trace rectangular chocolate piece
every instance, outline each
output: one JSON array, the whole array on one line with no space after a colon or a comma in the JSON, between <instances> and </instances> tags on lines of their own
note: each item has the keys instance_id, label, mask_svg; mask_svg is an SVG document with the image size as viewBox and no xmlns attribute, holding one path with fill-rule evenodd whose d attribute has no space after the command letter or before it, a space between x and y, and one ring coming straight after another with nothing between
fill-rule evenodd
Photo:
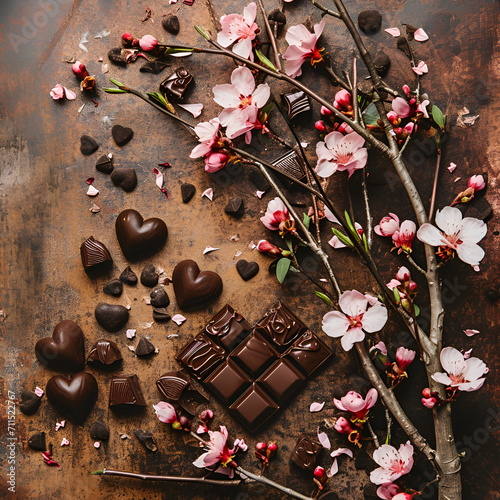
<instances>
[{"instance_id":1,"label":"rectangular chocolate piece","mask_svg":"<svg viewBox=\"0 0 500 500\"><path fill-rule=\"evenodd\" d=\"M205 328L204 331L209 337L228 351L230 351L236 346L240 344L242 340L246 338L251 330L251 326L242 315L236 312L230 305L226 305L212 318Z\"/></svg>"},{"instance_id":2,"label":"rectangular chocolate piece","mask_svg":"<svg viewBox=\"0 0 500 500\"><path fill-rule=\"evenodd\" d=\"M272 166L273 165L284 173L293 177L298 180L302 180L305 176L304 168L302 164L302 160L295 150L291 150L289 151L272 162Z\"/></svg>"},{"instance_id":3,"label":"rectangular chocolate piece","mask_svg":"<svg viewBox=\"0 0 500 500\"><path fill-rule=\"evenodd\" d=\"M147 406L141 391L137 375L132 375L115 377L111 380L109 398L109 406L112 407L137 406Z\"/></svg>"},{"instance_id":4,"label":"rectangular chocolate piece","mask_svg":"<svg viewBox=\"0 0 500 500\"><path fill-rule=\"evenodd\" d=\"M294 343L284 355L284 359L289 359L304 372L306 376L309 376L332 355L332 351L312 332L308 330Z\"/></svg>"},{"instance_id":5,"label":"rectangular chocolate piece","mask_svg":"<svg viewBox=\"0 0 500 500\"><path fill-rule=\"evenodd\" d=\"M201 380L211 373L218 365L222 363L225 357L224 350L205 335L201 333L194 339L177 355L176 359L186 366L197 379Z\"/></svg>"},{"instance_id":6,"label":"rectangular chocolate piece","mask_svg":"<svg viewBox=\"0 0 500 500\"><path fill-rule=\"evenodd\" d=\"M237 364L253 377L256 378L266 370L273 362L277 360L279 355L265 339L258 333L254 331L232 352L231 357Z\"/></svg>"},{"instance_id":7,"label":"rectangular chocolate piece","mask_svg":"<svg viewBox=\"0 0 500 500\"><path fill-rule=\"evenodd\" d=\"M291 460L297 465L303 469L313 472L317 465L317 459L323 447L316 439L306 435L301 435L291 456Z\"/></svg>"},{"instance_id":8,"label":"rectangular chocolate piece","mask_svg":"<svg viewBox=\"0 0 500 500\"><path fill-rule=\"evenodd\" d=\"M204 381L206 387L217 396L219 400L223 402L227 406L231 404L252 384L253 380L242 370L237 366L231 358L228 358L225 363L220 366Z\"/></svg>"},{"instance_id":9,"label":"rectangular chocolate piece","mask_svg":"<svg viewBox=\"0 0 500 500\"><path fill-rule=\"evenodd\" d=\"M300 389L306 378L298 368L293 365L290 361L282 358L271 366L258 380L257 384L261 386L272 396L274 400L281 404L287 400Z\"/></svg>"}]
</instances>

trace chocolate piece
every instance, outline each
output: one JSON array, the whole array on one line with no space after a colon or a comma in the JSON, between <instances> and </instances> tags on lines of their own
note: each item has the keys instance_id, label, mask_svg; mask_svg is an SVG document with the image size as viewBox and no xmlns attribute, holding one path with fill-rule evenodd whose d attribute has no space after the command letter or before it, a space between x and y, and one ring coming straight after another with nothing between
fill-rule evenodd
<instances>
[{"instance_id":1,"label":"chocolate piece","mask_svg":"<svg viewBox=\"0 0 500 500\"><path fill-rule=\"evenodd\" d=\"M110 154L101 156L97 161L95 166L98 171L105 174L110 174L113 170L113 157L111 153Z\"/></svg>"},{"instance_id":2,"label":"chocolate piece","mask_svg":"<svg viewBox=\"0 0 500 500\"><path fill-rule=\"evenodd\" d=\"M89 431L91 439L95 441L106 441L109 437L109 431L106 425L100 421L96 421L92 426Z\"/></svg>"},{"instance_id":3,"label":"chocolate piece","mask_svg":"<svg viewBox=\"0 0 500 500\"><path fill-rule=\"evenodd\" d=\"M116 144L121 147L128 143L133 137L134 131L130 128L122 126L118 124L112 127L112 136Z\"/></svg>"},{"instance_id":4,"label":"chocolate piece","mask_svg":"<svg viewBox=\"0 0 500 500\"><path fill-rule=\"evenodd\" d=\"M141 284L147 287L152 287L156 286L158 282L159 276L155 269L154 265L149 264L144 267L140 277Z\"/></svg>"},{"instance_id":5,"label":"chocolate piece","mask_svg":"<svg viewBox=\"0 0 500 500\"><path fill-rule=\"evenodd\" d=\"M262 192L267 193L271 188L271 186L266 178L260 171L252 171L248 176L251 181L259 191L264 191Z\"/></svg>"},{"instance_id":6,"label":"chocolate piece","mask_svg":"<svg viewBox=\"0 0 500 500\"><path fill-rule=\"evenodd\" d=\"M295 178L295 179L299 180L304 179L305 173L301 157L294 150L290 150L290 151L281 156L277 159L272 162L272 166L273 165L284 173Z\"/></svg>"},{"instance_id":7,"label":"chocolate piece","mask_svg":"<svg viewBox=\"0 0 500 500\"><path fill-rule=\"evenodd\" d=\"M289 361L283 358L274 364L261 376L257 382L280 404L284 403L290 396L297 392L305 380L305 376Z\"/></svg>"},{"instance_id":8,"label":"chocolate piece","mask_svg":"<svg viewBox=\"0 0 500 500\"><path fill-rule=\"evenodd\" d=\"M98 323L105 329L110 332L116 332L125 326L129 318L129 311L124 306L120 305L103 303L99 303L95 309L95 317Z\"/></svg>"},{"instance_id":9,"label":"chocolate piece","mask_svg":"<svg viewBox=\"0 0 500 500\"><path fill-rule=\"evenodd\" d=\"M37 451L46 451L47 449L46 445L45 432L42 431L34 434L29 438L28 443L29 447L34 450Z\"/></svg>"},{"instance_id":10,"label":"chocolate piece","mask_svg":"<svg viewBox=\"0 0 500 500\"><path fill-rule=\"evenodd\" d=\"M79 372L70 380L60 376L55 376L50 379L46 386L46 393L47 397L53 406L63 415L69 418L79 424L83 424L90 413L97 399L98 393L98 386L95 377L89 373L85 372Z\"/></svg>"},{"instance_id":11,"label":"chocolate piece","mask_svg":"<svg viewBox=\"0 0 500 500\"><path fill-rule=\"evenodd\" d=\"M212 340L202 333L192 340L175 358L188 368L198 380L201 380L211 373L224 359L224 350L213 342Z\"/></svg>"},{"instance_id":12,"label":"chocolate piece","mask_svg":"<svg viewBox=\"0 0 500 500\"><path fill-rule=\"evenodd\" d=\"M232 359L227 359L224 363L211 374L204 382L207 388L212 392L226 405L232 404L253 382L251 378L242 370L236 365Z\"/></svg>"},{"instance_id":13,"label":"chocolate piece","mask_svg":"<svg viewBox=\"0 0 500 500\"><path fill-rule=\"evenodd\" d=\"M181 67L176 70L169 76L160 84L160 90L162 93L171 95L176 97L182 99L189 85L193 79L192 75L185 68Z\"/></svg>"},{"instance_id":14,"label":"chocolate piece","mask_svg":"<svg viewBox=\"0 0 500 500\"><path fill-rule=\"evenodd\" d=\"M163 287L156 287L150 294L151 301L151 305L155 307L165 307L169 305L170 301L167 293Z\"/></svg>"},{"instance_id":15,"label":"chocolate piece","mask_svg":"<svg viewBox=\"0 0 500 500\"><path fill-rule=\"evenodd\" d=\"M285 354L285 359L291 359L295 364L299 366L304 373L309 376L322 364L331 356L332 352L316 335L310 331L307 331L301 336Z\"/></svg>"},{"instance_id":16,"label":"chocolate piece","mask_svg":"<svg viewBox=\"0 0 500 500\"><path fill-rule=\"evenodd\" d=\"M112 379L110 386L109 401L109 405L111 408L130 407L130 406L143 407L147 406L141 391L137 375L133 375L116 377Z\"/></svg>"},{"instance_id":17,"label":"chocolate piece","mask_svg":"<svg viewBox=\"0 0 500 500\"><path fill-rule=\"evenodd\" d=\"M277 405L257 384L253 384L238 400L229 407L232 414L253 432L266 422L278 409Z\"/></svg>"},{"instance_id":18,"label":"chocolate piece","mask_svg":"<svg viewBox=\"0 0 500 500\"><path fill-rule=\"evenodd\" d=\"M140 69L139 71L141 72L155 74L155 75L160 73L169 65L168 63L164 61L157 60L155 61L149 61L144 64Z\"/></svg>"},{"instance_id":19,"label":"chocolate piece","mask_svg":"<svg viewBox=\"0 0 500 500\"><path fill-rule=\"evenodd\" d=\"M196 262L192 260L184 260L177 264L172 274L172 281L178 305L182 309L190 309L203 306L217 299L221 295L223 284L219 275L211 271L200 272L199 268Z\"/></svg>"},{"instance_id":20,"label":"chocolate piece","mask_svg":"<svg viewBox=\"0 0 500 500\"><path fill-rule=\"evenodd\" d=\"M379 11L375 10L365 10L360 12L358 16L358 26L364 33L369 34L373 34L377 33L380 29L382 21L382 16Z\"/></svg>"},{"instance_id":21,"label":"chocolate piece","mask_svg":"<svg viewBox=\"0 0 500 500\"><path fill-rule=\"evenodd\" d=\"M158 448L153 436L150 432L146 432L139 429L134 429L134 434L144 447L148 450L152 452L156 452Z\"/></svg>"},{"instance_id":22,"label":"chocolate piece","mask_svg":"<svg viewBox=\"0 0 500 500\"><path fill-rule=\"evenodd\" d=\"M491 286L484 291L484 293L487 299L492 303L494 303L500 299L500 283L499 285L498 283L493 286Z\"/></svg>"},{"instance_id":23,"label":"chocolate piece","mask_svg":"<svg viewBox=\"0 0 500 500\"><path fill-rule=\"evenodd\" d=\"M123 286L122 282L118 279L113 279L104 285L103 290L106 294L116 297L120 297L123 291Z\"/></svg>"},{"instance_id":24,"label":"chocolate piece","mask_svg":"<svg viewBox=\"0 0 500 500\"><path fill-rule=\"evenodd\" d=\"M123 48L117 47L109 50L108 55L108 59L115 64L120 65L126 65L127 63L126 58L126 54L130 52L131 51L125 51L121 49Z\"/></svg>"},{"instance_id":25,"label":"chocolate piece","mask_svg":"<svg viewBox=\"0 0 500 500\"><path fill-rule=\"evenodd\" d=\"M126 266L128 267L122 272L120 276L120 280L124 283L132 286L137 284L138 280L137 276L132 270L130 266Z\"/></svg>"},{"instance_id":26,"label":"chocolate piece","mask_svg":"<svg viewBox=\"0 0 500 500\"><path fill-rule=\"evenodd\" d=\"M174 35L178 34L180 28L179 21L178 17L172 14L171 14L162 20L162 25L165 30L170 33Z\"/></svg>"},{"instance_id":27,"label":"chocolate piece","mask_svg":"<svg viewBox=\"0 0 500 500\"><path fill-rule=\"evenodd\" d=\"M114 342L107 340L100 340L95 343L90 352L87 358L87 363L97 363L105 367L107 367L116 364L122 360L122 356L118 347Z\"/></svg>"},{"instance_id":28,"label":"chocolate piece","mask_svg":"<svg viewBox=\"0 0 500 500\"><path fill-rule=\"evenodd\" d=\"M287 108L288 119L291 121L301 118L309 114L311 110L310 103L308 96L302 91L298 91L296 92L292 92L281 95L283 105Z\"/></svg>"},{"instance_id":29,"label":"chocolate piece","mask_svg":"<svg viewBox=\"0 0 500 500\"><path fill-rule=\"evenodd\" d=\"M248 336L252 326L244 319L242 315L236 312L230 305L226 305L211 319L205 328L204 331L209 337L228 351L230 351L244 339Z\"/></svg>"},{"instance_id":30,"label":"chocolate piece","mask_svg":"<svg viewBox=\"0 0 500 500\"><path fill-rule=\"evenodd\" d=\"M238 197L235 197L228 202L224 210L228 215L232 215L233 216L238 217L242 215L244 210L244 204L242 199Z\"/></svg>"},{"instance_id":31,"label":"chocolate piece","mask_svg":"<svg viewBox=\"0 0 500 500\"><path fill-rule=\"evenodd\" d=\"M244 281L247 281L256 276L259 271L259 267L258 263L254 262L248 262L242 259L237 262L236 267L237 271Z\"/></svg>"},{"instance_id":32,"label":"chocolate piece","mask_svg":"<svg viewBox=\"0 0 500 500\"><path fill-rule=\"evenodd\" d=\"M187 183L183 183L181 186L181 194L183 202L184 203L188 203L193 197L196 191L196 189L194 185Z\"/></svg>"},{"instance_id":33,"label":"chocolate piece","mask_svg":"<svg viewBox=\"0 0 500 500\"><path fill-rule=\"evenodd\" d=\"M255 331L250 334L251 335L234 350L231 356L243 369L255 378L256 378L274 362L278 358L278 354L264 338Z\"/></svg>"},{"instance_id":34,"label":"chocolate piece","mask_svg":"<svg viewBox=\"0 0 500 500\"><path fill-rule=\"evenodd\" d=\"M269 336L279 348L284 348L291 344L306 328L304 324L284 305L278 301L275 305L268 310L265 315L257 324L255 328L259 333Z\"/></svg>"},{"instance_id":35,"label":"chocolate piece","mask_svg":"<svg viewBox=\"0 0 500 500\"><path fill-rule=\"evenodd\" d=\"M34 393L23 388L21 391L21 400L19 404L19 407L22 413L26 415L31 415L35 413L39 409L41 402L41 398Z\"/></svg>"},{"instance_id":36,"label":"chocolate piece","mask_svg":"<svg viewBox=\"0 0 500 500\"><path fill-rule=\"evenodd\" d=\"M82 370L85 364L84 339L82 330L76 323L70 320L65 320L56 325L51 338L45 338L38 340L35 346L35 353L37 358L43 365L56 370L76 372Z\"/></svg>"},{"instance_id":37,"label":"chocolate piece","mask_svg":"<svg viewBox=\"0 0 500 500\"><path fill-rule=\"evenodd\" d=\"M80 139L81 143L80 149L82 154L87 156L92 154L93 153L97 150L99 146L97 142L91 136L87 135L83 135Z\"/></svg>"},{"instance_id":38,"label":"chocolate piece","mask_svg":"<svg viewBox=\"0 0 500 500\"><path fill-rule=\"evenodd\" d=\"M170 313L169 315L166 308L156 308L154 309L153 310L153 320L159 322L165 322L170 320L171 318Z\"/></svg>"},{"instance_id":39,"label":"chocolate piece","mask_svg":"<svg viewBox=\"0 0 500 500\"><path fill-rule=\"evenodd\" d=\"M301 435L291 456L291 460L297 465L303 469L313 472L317 465L317 460L322 448L321 443L309 436L305 435Z\"/></svg>"},{"instance_id":40,"label":"chocolate piece","mask_svg":"<svg viewBox=\"0 0 500 500\"><path fill-rule=\"evenodd\" d=\"M160 250L166 242L168 233L167 227L161 219L156 218L152 218L144 220L140 213L132 209L128 209L121 212L117 218L115 226L118 240L121 248L127 259L132 260L136 260L150 255Z\"/></svg>"},{"instance_id":41,"label":"chocolate piece","mask_svg":"<svg viewBox=\"0 0 500 500\"><path fill-rule=\"evenodd\" d=\"M373 60L373 64L376 70L379 75L384 76L388 71L390 67L391 63L391 62L388 56L383 52L378 52L375 56Z\"/></svg>"},{"instance_id":42,"label":"chocolate piece","mask_svg":"<svg viewBox=\"0 0 500 500\"><path fill-rule=\"evenodd\" d=\"M285 26L286 22L286 17L284 13L279 9L275 9L268 14L268 19L273 32L279 34L282 28ZM279 25L278 26L277 31L275 31L275 24Z\"/></svg>"},{"instance_id":43,"label":"chocolate piece","mask_svg":"<svg viewBox=\"0 0 500 500\"><path fill-rule=\"evenodd\" d=\"M135 354L140 357L143 356L147 356L155 352L155 348L153 344L147 339L145 337L141 337L135 349Z\"/></svg>"},{"instance_id":44,"label":"chocolate piece","mask_svg":"<svg viewBox=\"0 0 500 500\"><path fill-rule=\"evenodd\" d=\"M131 168L116 168L111 174L111 179L114 185L122 188L125 192L130 192L134 190L137 184L137 177L135 169Z\"/></svg>"},{"instance_id":45,"label":"chocolate piece","mask_svg":"<svg viewBox=\"0 0 500 500\"><path fill-rule=\"evenodd\" d=\"M83 267L86 273L90 275L97 275L107 271L111 268L113 261L108 250L104 244L90 236L87 240L82 243L80 249L81 258Z\"/></svg>"}]
</instances>

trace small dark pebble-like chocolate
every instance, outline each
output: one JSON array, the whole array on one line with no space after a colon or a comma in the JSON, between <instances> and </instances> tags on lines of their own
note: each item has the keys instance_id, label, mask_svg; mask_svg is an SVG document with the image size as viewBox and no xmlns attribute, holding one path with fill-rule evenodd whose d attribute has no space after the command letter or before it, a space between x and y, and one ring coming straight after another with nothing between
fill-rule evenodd
<instances>
[{"instance_id":1,"label":"small dark pebble-like chocolate","mask_svg":"<svg viewBox=\"0 0 500 500\"><path fill-rule=\"evenodd\" d=\"M140 72L147 73L156 74L154 75L161 73L169 64L163 61L148 61L140 68Z\"/></svg>"},{"instance_id":2,"label":"small dark pebble-like chocolate","mask_svg":"<svg viewBox=\"0 0 500 500\"><path fill-rule=\"evenodd\" d=\"M273 30L274 32L274 26L276 22L278 25L278 35L280 31L283 28L286 23L286 17L284 13L279 9L275 9L268 14L268 19Z\"/></svg>"},{"instance_id":3,"label":"small dark pebble-like chocolate","mask_svg":"<svg viewBox=\"0 0 500 500\"><path fill-rule=\"evenodd\" d=\"M376 70L379 75L384 76L388 71L391 65L391 62L388 56L383 52L378 52L375 56L373 60L373 63Z\"/></svg>"},{"instance_id":4,"label":"small dark pebble-like chocolate","mask_svg":"<svg viewBox=\"0 0 500 500\"><path fill-rule=\"evenodd\" d=\"M125 58L121 47L117 47L110 49L108 52L108 59L113 63L119 65L126 65L127 63Z\"/></svg>"},{"instance_id":5,"label":"small dark pebble-like chocolate","mask_svg":"<svg viewBox=\"0 0 500 500\"><path fill-rule=\"evenodd\" d=\"M382 21L382 16L379 11L375 10L365 10L360 12L358 16L358 26L364 33L369 34L373 34L377 33L380 29Z\"/></svg>"},{"instance_id":6,"label":"small dark pebble-like chocolate","mask_svg":"<svg viewBox=\"0 0 500 500\"><path fill-rule=\"evenodd\" d=\"M93 153L97 150L99 146L97 142L91 136L87 135L83 135L80 139L81 143L80 148L80 150L82 154L87 156L92 154Z\"/></svg>"},{"instance_id":7,"label":"small dark pebble-like chocolate","mask_svg":"<svg viewBox=\"0 0 500 500\"><path fill-rule=\"evenodd\" d=\"M100 326L110 332L116 332L125 326L129 318L129 311L124 306L120 305L103 303L99 303L95 309L95 317Z\"/></svg>"},{"instance_id":8,"label":"small dark pebble-like chocolate","mask_svg":"<svg viewBox=\"0 0 500 500\"><path fill-rule=\"evenodd\" d=\"M160 307L165 307L169 305L170 301L167 293L163 287L157 287L150 293L151 303L152 306L162 308Z\"/></svg>"},{"instance_id":9,"label":"small dark pebble-like chocolate","mask_svg":"<svg viewBox=\"0 0 500 500\"><path fill-rule=\"evenodd\" d=\"M32 449L36 451L41 451L43 452L47 450L46 444L45 433L44 431L33 434L29 439L28 442L28 446Z\"/></svg>"},{"instance_id":10,"label":"small dark pebble-like chocolate","mask_svg":"<svg viewBox=\"0 0 500 500\"><path fill-rule=\"evenodd\" d=\"M235 197L230 200L227 204L224 210L229 215L236 216L240 216L243 214L244 210L244 203L242 199L238 197Z\"/></svg>"},{"instance_id":11,"label":"small dark pebble-like chocolate","mask_svg":"<svg viewBox=\"0 0 500 500\"><path fill-rule=\"evenodd\" d=\"M163 19L162 24L163 28L168 32L174 35L177 35L179 31L180 27L179 21L178 17L172 14L170 14L165 18Z\"/></svg>"},{"instance_id":12,"label":"small dark pebble-like chocolate","mask_svg":"<svg viewBox=\"0 0 500 500\"><path fill-rule=\"evenodd\" d=\"M259 267L258 263L254 262L248 262L242 259L237 262L236 267L237 271L244 281L247 281L256 276L259 271Z\"/></svg>"},{"instance_id":13,"label":"small dark pebble-like chocolate","mask_svg":"<svg viewBox=\"0 0 500 500\"><path fill-rule=\"evenodd\" d=\"M138 429L134 429L134 434L144 447L148 450L152 452L156 452L158 448L157 449L157 445L153 436L150 432L144 431Z\"/></svg>"},{"instance_id":14,"label":"small dark pebble-like chocolate","mask_svg":"<svg viewBox=\"0 0 500 500\"><path fill-rule=\"evenodd\" d=\"M100 421L96 421L92 426L90 429L90 437L95 441L106 441L109 437L109 431L106 425Z\"/></svg>"},{"instance_id":15,"label":"small dark pebble-like chocolate","mask_svg":"<svg viewBox=\"0 0 500 500\"><path fill-rule=\"evenodd\" d=\"M158 282L159 276L153 264L148 264L143 270L140 277L141 284L147 287L152 287L156 286Z\"/></svg>"},{"instance_id":16,"label":"small dark pebble-like chocolate","mask_svg":"<svg viewBox=\"0 0 500 500\"><path fill-rule=\"evenodd\" d=\"M127 266L127 267L121 274L119 279L124 283L132 286L137 284L138 280L137 276L132 270L130 266Z\"/></svg>"},{"instance_id":17,"label":"small dark pebble-like chocolate","mask_svg":"<svg viewBox=\"0 0 500 500\"><path fill-rule=\"evenodd\" d=\"M133 191L137 184L137 177L135 169L131 168L116 168L111 174L111 179L114 185L121 187L124 191L129 192Z\"/></svg>"},{"instance_id":18,"label":"small dark pebble-like chocolate","mask_svg":"<svg viewBox=\"0 0 500 500\"><path fill-rule=\"evenodd\" d=\"M263 174L257 171L254 171L249 174L249 178L259 191L262 191L267 193L271 188L271 186L268 181L263 175Z\"/></svg>"},{"instance_id":19,"label":"small dark pebble-like chocolate","mask_svg":"<svg viewBox=\"0 0 500 500\"><path fill-rule=\"evenodd\" d=\"M98 171L105 174L110 174L113 170L113 160L112 156L111 158L107 155L102 155L97 161L95 166Z\"/></svg>"},{"instance_id":20,"label":"small dark pebble-like chocolate","mask_svg":"<svg viewBox=\"0 0 500 500\"><path fill-rule=\"evenodd\" d=\"M115 142L119 146L123 146L129 142L133 137L134 131L130 128L122 126L118 124L112 127L112 136Z\"/></svg>"},{"instance_id":21,"label":"small dark pebble-like chocolate","mask_svg":"<svg viewBox=\"0 0 500 500\"><path fill-rule=\"evenodd\" d=\"M117 297L121 296L123 290L123 286L122 282L118 279L113 279L104 285L103 290L106 294Z\"/></svg>"},{"instance_id":22,"label":"small dark pebble-like chocolate","mask_svg":"<svg viewBox=\"0 0 500 500\"><path fill-rule=\"evenodd\" d=\"M141 337L136 347L135 348L135 352L136 356L147 356L155 352L155 348L153 344L147 339L145 337Z\"/></svg>"},{"instance_id":23,"label":"small dark pebble-like chocolate","mask_svg":"<svg viewBox=\"0 0 500 500\"><path fill-rule=\"evenodd\" d=\"M20 411L26 415L31 415L35 413L39 408L41 403L41 399L34 393L25 389L21 389L21 400L19 404Z\"/></svg>"},{"instance_id":24,"label":"small dark pebble-like chocolate","mask_svg":"<svg viewBox=\"0 0 500 500\"><path fill-rule=\"evenodd\" d=\"M499 300L500 298L500 284L496 284L496 285L490 287L485 290L485 294L487 299L491 302L493 303Z\"/></svg>"},{"instance_id":25,"label":"small dark pebble-like chocolate","mask_svg":"<svg viewBox=\"0 0 500 500\"><path fill-rule=\"evenodd\" d=\"M181 194L183 202L184 203L188 203L193 197L196 191L196 189L194 185L187 183L185 183L181 185Z\"/></svg>"},{"instance_id":26,"label":"small dark pebble-like chocolate","mask_svg":"<svg viewBox=\"0 0 500 500\"><path fill-rule=\"evenodd\" d=\"M171 317L167 312L166 308L157 308L153 309L153 320L159 322L164 322L168 321L172 318Z\"/></svg>"}]
</instances>

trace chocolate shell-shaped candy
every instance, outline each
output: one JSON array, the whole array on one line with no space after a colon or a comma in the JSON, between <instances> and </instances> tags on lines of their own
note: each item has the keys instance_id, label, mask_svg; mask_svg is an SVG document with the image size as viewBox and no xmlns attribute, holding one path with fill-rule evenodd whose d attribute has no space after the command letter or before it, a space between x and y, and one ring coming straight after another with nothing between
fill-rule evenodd
<instances>
[{"instance_id":1,"label":"chocolate shell-shaped candy","mask_svg":"<svg viewBox=\"0 0 500 500\"><path fill-rule=\"evenodd\" d=\"M105 174L111 174L113 170L114 166L113 165L113 157L112 153L107 154L109 155L104 155L100 157L97 161L95 166L98 171Z\"/></svg>"},{"instance_id":2,"label":"chocolate shell-shaped candy","mask_svg":"<svg viewBox=\"0 0 500 500\"><path fill-rule=\"evenodd\" d=\"M288 118L291 121L296 119L301 118L306 114L311 111L309 97L302 91L293 92L287 93L281 95L283 104L287 108Z\"/></svg>"},{"instance_id":3,"label":"chocolate shell-shaped candy","mask_svg":"<svg viewBox=\"0 0 500 500\"><path fill-rule=\"evenodd\" d=\"M284 173L298 180L303 180L305 173L301 157L293 150L291 150L286 153L277 159L272 162L272 165L279 169Z\"/></svg>"},{"instance_id":4,"label":"chocolate shell-shaped candy","mask_svg":"<svg viewBox=\"0 0 500 500\"><path fill-rule=\"evenodd\" d=\"M137 375L133 375L116 377L112 379L110 386L109 401L109 405L111 408L138 407L145 407L146 403L139 385L139 381Z\"/></svg>"},{"instance_id":5,"label":"chocolate shell-shaped candy","mask_svg":"<svg viewBox=\"0 0 500 500\"><path fill-rule=\"evenodd\" d=\"M114 342L107 340L100 340L95 343L90 352L87 358L87 363L97 363L104 366L110 366L118 363L122 358L120 351L118 347Z\"/></svg>"},{"instance_id":6,"label":"chocolate shell-shaped candy","mask_svg":"<svg viewBox=\"0 0 500 500\"><path fill-rule=\"evenodd\" d=\"M113 260L108 250L104 244L97 240L92 236L91 236L82 243L80 249L82 264L86 273L90 275L97 275L105 272L112 267Z\"/></svg>"},{"instance_id":7,"label":"chocolate shell-shaped candy","mask_svg":"<svg viewBox=\"0 0 500 500\"><path fill-rule=\"evenodd\" d=\"M184 67L180 67L164 80L160 85L160 92L182 99L189 85L193 79L192 75Z\"/></svg>"}]
</instances>

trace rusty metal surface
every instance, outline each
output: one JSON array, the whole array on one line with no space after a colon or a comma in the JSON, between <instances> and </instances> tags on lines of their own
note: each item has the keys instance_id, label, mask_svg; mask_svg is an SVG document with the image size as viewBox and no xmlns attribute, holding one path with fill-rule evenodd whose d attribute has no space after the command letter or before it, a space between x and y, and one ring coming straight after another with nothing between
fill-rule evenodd
<instances>
[{"instance_id":1,"label":"rusty metal surface","mask_svg":"<svg viewBox=\"0 0 500 500\"><path fill-rule=\"evenodd\" d=\"M196 23L215 32L214 18L242 10L244 2L196 2L192 7L180 3L108 0L53 1L58 7L44 17L38 2L1 2L0 80L0 242L1 307L9 316L0 326L0 394L5 401L9 392L43 387L54 373L37 363L33 346L39 338L51 335L54 326L63 319L74 319L85 331L86 349L99 338L109 338L119 345L125 360L120 373L138 373L148 407L139 417L119 417L109 411L107 403L110 375L87 367L99 383L99 399L83 428L70 424L56 433L53 426L60 417L44 397L40 410L32 417L16 414L16 490L18 498L227 499L279 499L285 495L256 486L225 490L88 475L103 467L156 474L200 475L190 464L200 452L194 441L156 421L151 405L160 400L154 382L162 373L178 368L173 356L226 301L254 323L277 298L283 299L317 333L327 306L312 298L314 288L300 279L281 287L267 272L268 259L248 249L247 244L270 236L258 220L272 193L259 200L246 172L216 177L205 173L201 162L187 158L194 142L182 129L133 96L97 94L98 107L79 93L69 65L60 61L73 55L86 64L102 89L110 76L144 91L153 90L172 68L156 76L139 73L140 63L102 73L98 59L119 43L120 33L154 34L159 40L204 45L204 39L191 28ZM498 204L497 184L500 155L498 144L499 84L500 80L498 2L477 1L378 1L384 16L383 28L408 23L425 28L432 40L417 47L419 57L427 62L431 71L423 80L424 88L451 118L465 105L481 116L474 126L465 130L454 126L444 150L443 167L454 161L459 166L453 177L443 168L437 206L447 205L468 176L486 171L490 177L487 196L495 211ZM492 427L498 407L498 306L485 300L484 289L498 283L498 219L494 213L483 243L487 255L478 274L456 261L444 271L446 318L445 343L473 351L491 367L482 390L463 395L452 407L459 450L469 450L463 465L464 498L498 498L498 426ZM142 301L148 289L127 287L119 300L103 294L101 285L127 267L114 233L115 216L125 208L136 208L144 217L159 216L168 224L169 236L165 249L150 259L131 266L139 274L147 261L164 268L169 275L178 261L192 257L203 269L219 272L225 285L221 298L207 309L185 315L189 318L180 328L171 322L142 331L138 325L151 320L151 308ZM278 440L280 450L267 475L306 494L312 489L311 483L287 458L302 431L313 435L322 419L333 414L333 391L348 389L345 375L357 371L354 358L337 348L337 358L317 375L278 418L258 436L258 440ZM102 300L132 306L128 326L150 336L160 353L147 362L129 352L125 333L107 334L94 321L94 306ZM200 55L181 61L195 76L196 84L187 102L204 102L203 120L215 116L220 110L211 100L213 85L229 81L232 62ZM82 270L78 247L90 234L105 243L114 258L114 270L101 279L90 280ZM404 405L432 442L431 415L418 401L425 383L421 364L411 367L409 380L399 389ZM412 215L399 181L370 188L375 221L391 210L406 219ZM340 472L329 485L342 499L360 500L369 475L355 469L353 460L341 460ZM138 187L126 194L93 168L98 155L113 152L117 166L137 169ZM374 287L366 271L348 251L332 252L341 283L362 290ZM393 40L382 31L366 41L371 50L388 46L393 65L388 79L399 87L410 78L406 58L392 47ZM346 69L353 48L338 20L328 19L325 32L331 56ZM434 164L421 134L415 142L421 152L407 158L424 193L430 194ZM39 454L26 447L29 435L44 430L62 469L47 468ZM242 437L252 446L258 441L225 414L219 402L210 402L216 414L215 423L228 425L231 438ZM153 431L160 448L156 454L146 453L136 439L121 440L119 433L133 434L134 427ZM258 261L261 271L247 284L236 274L234 254L239 249L245 259ZM402 260L388 254L388 242L375 239L375 251L387 280ZM97 451L88 433L91 423L101 417L110 427L111 439ZM58 82L78 92L77 100L60 104L49 97L49 90ZM134 139L121 149L110 137L113 123L134 128ZM237 195L245 199L246 212L240 220L232 220L223 210L227 200ZM173 166L164 173L170 201L155 187L152 167L167 160ZM302 22L312 6L297 1L287 5L288 26ZM182 29L175 39L161 28L161 14L176 12ZM90 158L79 154L80 135L91 134L101 146ZM307 68L303 80L321 92L332 88L323 73L318 77ZM92 176L100 193L95 200L102 212L92 215L85 180ZM395 343L406 338L396 318L380 336ZM281 151L254 133L253 147L271 158ZM191 181L198 190L190 204L181 203L180 184ZM308 154L313 160L316 135L310 127L297 127L308 146ZM1 462L6 454L7 411L1 413ZM312 401L326 401L328 410L312 415L307 409ZM250 452L237 457L242 467L258 468ZM361 0L345 2L353 17L366 6ZM344 198L345 188L338 180L329 187L334 196ZM147 5L152 8L154 22L140 23ZM333 448L347 444L342 437L329 432ZM461 330L474 327L482 333L469 340ZM199 196L208 187L214 187L214 202ZM283 124L275 117L275 130L292 139ZM205 245L221 247L221 251L202 256ZM88 31L87 53L77 46ZM373 171L389 168L388 163L372 162ZM70 440L70 447L59 447L63 435ZM105 29L111 34L99 39L93 38ZM2 496L7 493L2 469ZM232 234L239 234L239 242L229 241ZM313 11L312 20L319 21L319 11ZM321 464L331 465L325 452ZM168 311L179 312L174 302ZM423 260L417 248L414 258ZM405 438L396 433L395 443ZM166 340L174 332L180 337ZM460 175L462 184L452 182Z\"/></svg>"}]
</instances>

